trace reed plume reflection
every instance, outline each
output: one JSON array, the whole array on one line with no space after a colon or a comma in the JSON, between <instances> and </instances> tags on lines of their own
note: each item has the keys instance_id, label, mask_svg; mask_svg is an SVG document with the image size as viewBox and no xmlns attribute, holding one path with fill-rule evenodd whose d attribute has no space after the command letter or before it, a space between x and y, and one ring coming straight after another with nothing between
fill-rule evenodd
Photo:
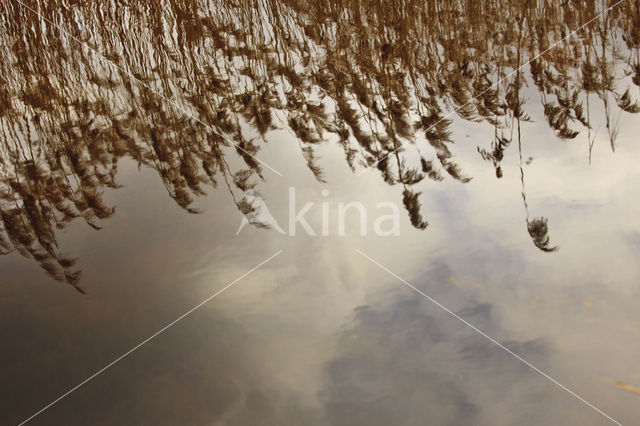
<instances>
[{"instance_id":1,"label":"reed plume reflection","mask_svg":"<svg viewBox=\"0 0 640 426\"><path fill-rule=\"evenodd\" d=\"M603 1L526 1L486 0L455 3L430 0L391 2L368 0L289 1L176 0L147 4L132 1L72 2L28 0L25 4L42 14L46 20L12 0L0 4L1 51L0 74L0 202L1 209L0 254L16 251L37 261L50 275L78 287L79 276L72 259L60 254L55 231L77 217L95 228L115 211L102 200L103 190L116 187L117 161L124 156L156 171L173 199L188 212L196 212L191 203L209 187L221 186L231 192L238 208L247 214L252 206L235 193L253 189L266 175L255 158L273 128L287 128L296 135L300 158L319 181L325 179L314 149L326 141L339 143L352 170L374 166L388 184L402 186L402 201L415 228L426 228L416 184L427 179L439 181L447 176L465 183L469 179L451 153L453 119L445 116L455 109L457 119L484 122L495 128L495 141L477 150L495 167L498 179L502 176L501 162L516 132L521 145L520 122L530 120L521 91L529 84L538 91L547 123L561 140L577 139L585 131L590 159L593 143L591 115L594 108L603 109L611 147L615 151L618 114L640 112L635 96L640 80L640 15L638 2L626 0L542 56L536 56L605 10L611 4ZM546 220L528 218L526 226L537 247L549 251ZM243 167L231 168L227 138L234 140ZM535 58L522 72L512 72ZM154 91L140 85L125 70Z\"/></svg>"}]
</instances>

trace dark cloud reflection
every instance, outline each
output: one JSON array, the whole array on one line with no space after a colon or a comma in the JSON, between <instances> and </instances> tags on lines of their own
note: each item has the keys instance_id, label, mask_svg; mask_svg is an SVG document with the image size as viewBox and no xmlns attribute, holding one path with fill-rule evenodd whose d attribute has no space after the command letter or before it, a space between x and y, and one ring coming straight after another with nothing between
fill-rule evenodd
<instances>
[{"instance_id":1,"label":"dark cloud reflection","mask_svg":"<svg viewBox=\"0 0 640 426\"><path fill-rule=\"evenodd\" d=\"M339 340L340 355L326 366L327 382L320 396L326 406L329 423L354 425L427 424L448 425L545 424L567 418L567 395L514 358L420 296L397 291L370 305L355 309L353 325L347 328ZM459 315L494 337L508 334L493 312L491 304L475 302L458 311ZM548 364L550 348L546 341L540 339L503 341L507 347L542 367ZM588 423L595 421L588 411L577 415Z\"/></svg>"}]
</instances>

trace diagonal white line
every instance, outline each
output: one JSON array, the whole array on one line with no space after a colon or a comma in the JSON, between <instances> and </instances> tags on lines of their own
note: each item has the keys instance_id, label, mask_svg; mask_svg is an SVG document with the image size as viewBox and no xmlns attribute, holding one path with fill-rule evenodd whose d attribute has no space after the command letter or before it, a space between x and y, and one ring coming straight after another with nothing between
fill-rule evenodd
<instances>
[{"instance_id":1,"label":"diagonal white line","mask_svg":"<svg viewBox=\"0 0 640 426\"><path fill-rule=\"evenodd\" d=\"M184 313L179 317L168 324L129 350L101 369L96 372L80 383L66 392L20 423L18 426L22 426L64 398L108 369L138 349L142 346L174 325L229 288L262 266L283 252L280 250L234 280L220 290L210 296Z\"/></svg>"},{"instance_id":2,"label":"diagonal white line","mask_svg":"<svg viewBox=\"0 0 640 426\"><path fill-rule=\"evenodd\" d=\"M534 61L571 37L624 1L625 0L620 0L614 4L563 38L559 40L543 51L531 58L521 66L496 82L489 87L461 106L451 111L427 129L427 132L455 113L459 111L504 81L520 71ZM409 142L404 142L381 159L357 173L356 176L360 176L372 168L376 167L381 162L405 146Z\"/></svg>"},{"instance_id":3,"label":"diagonal white line","mask_svg":"<svg viewBox=\"0 0 640 426\"><path fill-rule=\"evenodd\" d=\"M228 142L266 167L279 176L284 176L278 171L262 160L253 155L241 147L223 134L218 131L210 125L204 122L186 109L159 92L155 90L149 85L136 77L129 71L108 58L85 42L79 39L56 23L45 17L39 12L23 3L21 0L12 0L21 5L21 6L37 15L40 19L52 25L72 39L83 45L109 63L117 68L139 84L169 103L176 109L188 116L188 117L201 124Z\"/></svg>"},{"instance_id":4,"label":"diagonal white line","mask_svg":"<svg viewBox=\"0 0 640 426\"><path fill-rule=\"evenodd\" d=\"M390 270L360 250L355 250L361 255L415 291L425 298L451 315L508 353L547 379L587 405L617 425L622 426L622 424L611 417L576 393L533 365L528 361L512 351L498 341L488 335L449 309L408 282L400 277Z\"/></svg>"}]
</instances>

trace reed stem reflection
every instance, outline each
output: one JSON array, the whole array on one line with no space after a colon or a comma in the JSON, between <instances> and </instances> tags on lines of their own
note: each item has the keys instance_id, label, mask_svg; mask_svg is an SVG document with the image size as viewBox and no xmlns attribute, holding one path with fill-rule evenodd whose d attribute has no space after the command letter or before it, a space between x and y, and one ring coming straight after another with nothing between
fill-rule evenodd
<instances>
[{"instance_id":1,"label":"reed stem reflection","mask_svg":"<svg viewBox=\"0 0 640 426\"><path fill-rule=\"evenodd\" d=\"M271 129L286 128L296 135L300 157L319 181L325 178L314 149L323 142L339 143L352 170L374 165L386 183L402 186L402 200L414 227L425 229L417 184L426 180L440 181L446 176L464 183L470 179L451 155L453 119L444 117L455 109L457 119L484 122L495 129L491 147L478 147L481 156L494 165L498 179L504 174L500 165L516 127L519 150L521 146L520 122L531 120L520 91L529 84L537 89L547 123L560 140L575 140L585 130L589 160L594 143L592 109L603 108L611 149L615 151L619 114L640 112L637 96L640 79L640 3L626 0L564 42L529 63L526 71L509 74L609 7L610 2L593 0L577 2L482 0L469 2L348 0L262 0L255 2L220 0L175 0L149 4L112 0L67 4L57 0L24 2L56 25L39 20L37 15L11 0L0 4L0 121L0 195L1 205L0 254L16 251L37 261L50 275L78 287L79 275L73 260L60 253L55 231L77 217L95 228L115 211L101 199L105 188L117 188L117 161L125 156L157 172L171 198L188 212L196 212L191 203L208 188L220 185L231 192L238 208L246 214L252 207L240 196L264 179L263 167L255 160ZM527 228L537 248L550 252L544 219L528 219ZM244 167L232 169L229 154L241 157ZM167 98L199 119L195 121L162 99ZM154 90L150 91L133 80L123 70ZM232 150L225 138L233 140L241 149ZM75 41L70 34L101 54Z\"/></svg>"}]
</instances>

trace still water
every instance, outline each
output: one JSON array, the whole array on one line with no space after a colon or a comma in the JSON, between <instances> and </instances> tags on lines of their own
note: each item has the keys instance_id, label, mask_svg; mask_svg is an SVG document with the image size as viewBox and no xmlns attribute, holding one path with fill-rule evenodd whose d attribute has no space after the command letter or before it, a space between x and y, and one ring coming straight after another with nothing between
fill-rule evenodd
<instances>
[{"instance_id":1,"label":"still water","mask_svg":"<svg viewBox=\"0 0 640 426\"><path fill-rule=\"evenodd\" d=\"M207 0L67 2L56 0L4 0L0 10L0 423L53 425L178 424L441 425L640 424L640 148L639 144L640 18L638 2L376 1ZM395 232L376 233L375 221L395 210ZM306 227L294 218L308 204ZM341 207L358 204L347 213L341 228Z\"/></svg>"}]
</instances>

